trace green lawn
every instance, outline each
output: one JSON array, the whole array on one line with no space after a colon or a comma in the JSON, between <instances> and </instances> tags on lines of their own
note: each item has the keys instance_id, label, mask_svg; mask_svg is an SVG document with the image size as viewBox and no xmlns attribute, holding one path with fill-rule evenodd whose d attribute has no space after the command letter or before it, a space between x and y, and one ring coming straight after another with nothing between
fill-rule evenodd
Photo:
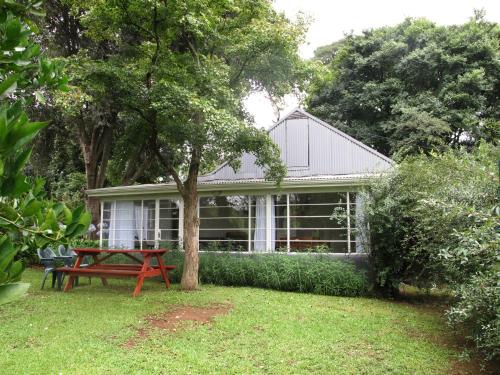
<instances>
[{"instance_id":1,"label":"green lawn","mask_svg":"<svg viewBox=\"0 0 500 375\"><path fill-rule=\"evenodd\" d=\"M26 270L24 280L33 283L29 295L21 301L0 307L0 368L2 374L187 374L213 373L234 374L290 374L309 373L332 374L444 374L456 372L457 351L453 347L453 337L438 313L428 308L367 298L346 298L279 292L258 289L203 286L201 291L190 293L180 292L177 285L166 291L161 283L154 281L145 282L142 295L135 299L131 298L133 280L110 280L110 285L104 288L96 278L90 285L82 285L66 294L51 289L39 290L41 275L40 271ZM231 304L235 307L229 314L217 317L212 324L200 325L189 324L175 333L159 330L151 331L148 338L129 350L124 344L143 326L145 316L171 310L180 305L204 306L216 303Z\"/></svg>"}]
</instances>

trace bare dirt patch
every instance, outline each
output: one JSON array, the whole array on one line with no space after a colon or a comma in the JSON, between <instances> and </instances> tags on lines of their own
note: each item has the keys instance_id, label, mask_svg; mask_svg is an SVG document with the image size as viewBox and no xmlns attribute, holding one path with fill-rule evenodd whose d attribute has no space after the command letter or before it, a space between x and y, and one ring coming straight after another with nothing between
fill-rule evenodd
<instances>
[{"instance_id":1,"label":"bare dirt patch","mask_svg":"<svg viewBox=\"0 0 500 375\"><path fill-rule=\"evenodd\" d=\"M183 329L185 326L184 322L193 322L196 324L210 324L215 316L225 315L231 311L234 306L227 304L216 304L202 307L186 306L181 306L169 311L160 314L150 315L145 318L144 327L138 328L136 334L123 345L126 348L130 349L136 346L139 342L147 339L153 329L163 330L173 333Z\"/></svg>"}]
</instances>

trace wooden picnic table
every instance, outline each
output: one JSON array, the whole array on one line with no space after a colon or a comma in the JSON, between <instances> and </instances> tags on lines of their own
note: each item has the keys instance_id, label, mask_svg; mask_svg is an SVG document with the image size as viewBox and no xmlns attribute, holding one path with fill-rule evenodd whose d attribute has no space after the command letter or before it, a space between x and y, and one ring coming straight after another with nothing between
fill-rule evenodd
<instances>
[{"instance_id":1,"label":"wooden picnic table","mask_svg":"<svg viewBox=\"0 0 500 375\"><path fill-rule=\"evenodd\" d=\"M142 250L138 249L106 249L84 248L73 249L77 256L75 264L71 267L63 267L56 269L69 275L68 281L64 289L65 293L70 290L76 277L80 276L97 277L101 278L103 285L107 285L107 278L113 278L134 277L137 279L136 286L133 293L133 297L139 295L145 278L149 278L158 276L162 277L167 288L171 287L167 272L175 269L175 266L165 266L162 256L168 251L165 249ZM119 253L136 262L131 264L122 264L102 263ZM84 267L81 267L84 257L91 256L94 262ZM157 259L157 265L151 265L152 259Z\"/></svg>"}]
</instances>

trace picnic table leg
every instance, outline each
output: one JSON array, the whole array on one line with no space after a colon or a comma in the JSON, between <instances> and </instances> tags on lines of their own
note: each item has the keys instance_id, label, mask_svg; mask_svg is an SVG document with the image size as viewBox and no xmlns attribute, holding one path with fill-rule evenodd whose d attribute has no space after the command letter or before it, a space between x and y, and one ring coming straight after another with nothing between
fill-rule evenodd
<instances>
[{"instance_id":1,"label":"picnic table leg","mask_svg":"<svg viewBox=\"0 0 500 375\"><path fill-rule=\"evenodd\" d=\"M137 278L137 281L135 289L133 293L133 297L135 297L140 294L144 280L144 274L148 269L150 264L151 256L150 254L145 254L144 257L143 262L140 273L139 274Z\"/></svg>"},{"instance_id":2,"label":"picnic table leg","mask_svg":"<svg viewBox=\"0 0 500 375\"><path fill-rule=\"evenodd\" d=\"M107 286L108 285L107 280L105 277L102 277L100 278L103 286ZM97 255L93 255L94 264L100 264L98 263L98 259Z\"/></svg>"},{"instance_id":3,"label":"picnic table leg","mask_svg":"<svg viewBox=\"0 0 500 375\"><path fill-rule=\"evenodd\" d=\"M170 288L170 280L169 280L167 272L166 272L164 263L162 258L160 254L156 254L156 256L160 270L161 274L166 286L166 288Z\"/></svg>"},{"instance_id":4,"label":"picnic table leg","mask_svg":"<svg viewBox=\"0 0 500 375\"><path fill-rule=\"evenodd\" d=\"M66 292L70 290L72 288L75 277L76 276L70 275L68 278L67 284L66 285L64 289L64 292ZM82 255L78 255L77 259L73 267L73 269L75 269L79 268L81 263L83 259L83 257Z\"/></svg>"}]
</instances>

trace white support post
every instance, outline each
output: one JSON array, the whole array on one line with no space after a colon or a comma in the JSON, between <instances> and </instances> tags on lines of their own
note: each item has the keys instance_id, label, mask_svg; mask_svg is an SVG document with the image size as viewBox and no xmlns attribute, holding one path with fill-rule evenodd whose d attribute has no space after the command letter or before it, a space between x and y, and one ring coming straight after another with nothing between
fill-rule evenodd
<instances>
[{"instance_id":1,"label":"white support post","mask_svg":"<svg viewBox=\"0 0 500 375\"><path fill-rule=\"evenodd\" d=\"M178 240L179 248L183 249L183 234L184 230L183 226L184 222L184 206L183 199L179 198L177 202L179 211L178 236Z\"/></svg>"},{"instance_id":2,"label":"white support post","mask_svg":"<svg viewBox=\"0 0 500 375\"><path fill-rule=\"evenodd\" d=\"M141 251L143 249L144 235L144 202L145 201L141 200L140 220L140 233L139 237L140 247Z\"/></svg>"},{"instance_id":3,"label":"white support post","mask_svg":"<svg viewBox=\"0 0 500 375\"><path fill-rule=\"evenodd\" d=\"M251 211L252 203L251 205L252 196L247 196L248 198L248 246L247 248L249 253L251 250L251 230L252 229L251 222Z\"/></svg>"},{"instance_id":4,"label":"white support post","mask_svg":"<svg viewBox=\"0 0 500 375\"><path fill-rule=\"evenodd\" d=\"M351 253L351 236L350 209L350 196L349 192L346 193L347 203L347 211L346 209L347 215L347 225L348 249L348 253Z\"/></svg>"},{"instance_id":5,"label":"white support post","mask_svg":"<svg viewBox=\"0 0 500 375\"><path fill-rule=\"evenodd\" d=\"M112 234L112 236L113 242L112 240L113 247L116 247L116 201L112 201L111 206L111 223L113 223ZM110 232L111 230L111 224L110 226ZM109 236L110 237L111 239L111 236Z\"/></svg>"},{"instance_id":6,"label":"white support post","mask_svg":"<svg viewBox=\"0 0 500 375\"><path fill-rule=\"evenodd\" d=\"M103 244L103 225L104 207L104 201L101 200L100 205L100 216L99 235L99 247L102 248ZM108 239L109 237L109 228L108 230Z\"/></svg>"},{"instance_id":7,"label":"white support post","mask_svg":"<svg viewBox=\"0 0 500 375\"><path fill-rule=\"evenodd\" d=\"M155 203L155 232L154 230L155 236L155 246L154 244L155 249L158 249L161 238L161 233L159 229L160 213L160 208L159 210L160 204L160 200L156 198Z\"/></svg>"},{"instance_id":8,"label":"white support post","mask_svg":"<svg viewBox=\"0 0 500 375\"><path fill-rule=\"evenodd\" d=\"M290 204L289 195L287 192L286 197L286 218L287 238L287 252L289 252L291 251L290 242Z\"/></svg>"},{"instance_id":9,"label":"white support post","mask_svg":"<svg viewBox=\"0 0 500 375\"><path fill-rule=\"evenodd\" d=\"M266 246L266 250L268 253L271 249L272 227L272 222L271 224L272 216L272 196L270 195L266 195Z\"/></svg>"}]
</instances>

